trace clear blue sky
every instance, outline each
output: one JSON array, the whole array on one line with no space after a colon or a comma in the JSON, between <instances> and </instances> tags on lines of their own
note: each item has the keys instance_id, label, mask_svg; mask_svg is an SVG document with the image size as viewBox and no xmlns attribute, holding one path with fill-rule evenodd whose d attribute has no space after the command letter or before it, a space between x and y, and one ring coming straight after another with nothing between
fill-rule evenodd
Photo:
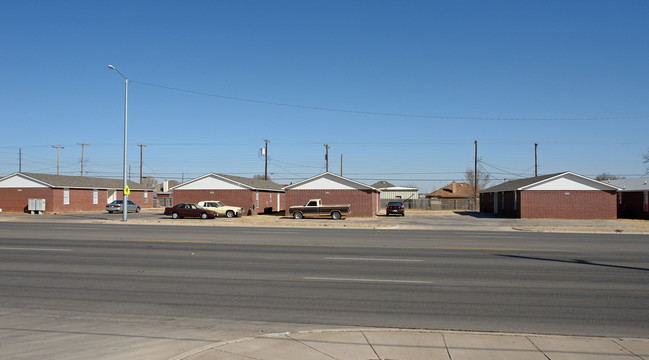
<instances>
[{"instance_id":1,"label":"clear blue sky","mask_svg":"<svg viewBox=\"0 0 649 360\"><path fill-rule=\"evenodd\" d=\"M0 116L3 140L0 149L0 176L18 171L18 148L22 148L22 171L56 173L56 150L51 145L61 145L60 173L80 174L81 143L86 143L84 172L90 176L121 178L122 168L124 80L106 66L111 63L129 78L128 157L133 180L139 178L139 146L144 143L144 175L163 179L188 179L211 172L248 176L264 173L264 160L258 151L269 138L269 175L279 183L291 183L323 172L325 144L329 144L329 170L338 174L343 153L343 175L368 184L384 179L398 185L416 185L427 193L453 180L462 181L466 169L473 167L474 143L477 139L481 169L490 173L494 184L507 179L534 175L534 142L538 142L539 174L570 170L590 177L605 172L628 177L641 177L647 170L641 155L649 149L649 1L358 1L5 1L0 12L1 56Z\"/></svg>"}]
</instances>

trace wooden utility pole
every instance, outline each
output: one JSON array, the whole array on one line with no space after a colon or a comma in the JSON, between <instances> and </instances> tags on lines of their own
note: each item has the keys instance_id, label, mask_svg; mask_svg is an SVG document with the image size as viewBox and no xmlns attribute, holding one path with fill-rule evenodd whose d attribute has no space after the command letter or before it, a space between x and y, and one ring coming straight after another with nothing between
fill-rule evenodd
<instances>
[{"instance_id":1,"label":"wooden utility pole","mask_svg":"<svg viewBox=\"0 0 649 360\"><path fill-rule=\"evenodd\" d=\"M343 154L341 154L341 168L340 175L342 178L343 174Z\"/></svg>"},{"instance_id":2,"label":"wooden utility pole","mask_svg":"<svg viewBox=\"0 0 649 360\"><path fill-rule=\"evenodd\" d=\"M478 170L477 166L478 160L477 153L478 155L477 144L477 140L475 140L474 143L475 147L474 162L474 202L473 206L474 210L477 210L478 186Z\"/></svg>"},{"instance_id":3,"label":"wooden utility pole","mask_svg":"<svg viewBox=\"0 0 649 360\"><path fill-rule=\"evenodd\" d=\"M326 172L328 172L328 154L329 146L328 144L324 144L326 151L325 157L326 167Z\"/></svg>"},{"instance_id":4,"label":"wooden utility pole","mask_svg":"<svg viewBox=\"0 0 649 360\"><path fill-rule=\"evenodd\" d=\"M267 173L268 165L268 145L270 142L269 140L265 139L264 138L265 146L265 165L264 180L268 180L268 171Z\"/></svg>"},{"instance_id":5,"label":"wooden utility pole","mask_svg":"<svg viewBox=\"0 0 649 360\"><path fill-rule=\"evenodd\" d=\"M82 143L78 143L76 144L81 145L82 149L81 164L81 176L85 175L84 174L84 149L86 145L90 145L91 144Z\"/></svg>"},{"instance_id":6,"label":"wooden utility pole","mask_svg":"<svg viewBox=\"0 0 649 360\"><path fill-rule=\"evenodd\" d=\"M535 170L534 174L536 178L538 176L537 165L537 151L538 143L535 143L535 149L534 147L535 153L534 151L535 164L534 166Z\"/></svg>"},{"instance_id":7,"label":"wooden utility pole","mask_svg":"<svg viewBox=\"0 0 649 360\"><path fill-rule=\"evenodd\" d=\"M59 175L59 171L60 157L60 149L64 149L64 147L60 145L56 146L52 146L52 148L56 148L57 150L57 175Z\"/></svg>"},{"instance_id":8,"label":"wooden utility pole","mask_svg":"<svg viewBox=\"0 0 649 360\"><path fill-rule=\"evenodd\" d=\"M140 184L144 183L143 182L143 147L146 147L147 145L140 144L136 145L140 147Z\"/></svg>"},{"instance_id":9,"label":"wooden utility pole","mask_svg":"<svg viewBox=\"0 0 649 360\"><path fill-rule=\"evenodd\" d=\"M19 173L22 172L22 148L19 148Z\"/></svg>"}]
</instances>

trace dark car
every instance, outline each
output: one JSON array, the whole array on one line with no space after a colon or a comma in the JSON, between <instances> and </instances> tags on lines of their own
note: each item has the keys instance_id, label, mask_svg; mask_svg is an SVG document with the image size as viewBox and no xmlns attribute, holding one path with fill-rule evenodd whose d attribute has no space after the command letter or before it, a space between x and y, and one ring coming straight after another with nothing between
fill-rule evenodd
<instances>
[{"instance_id":1,"label":"dark car","mask_svg":"<svg viewBox=\"0 0 649 360\"><path fill-rule=\"evenodd\" d=\"M195 204L188 204L184 203L182 204L178 204L172 207L166 207L164 214L172 216L174 219L186 217L195 217L204 219L213 218L217 216L216 212L203 208Z\"/></svg>"},{"instance_id":2,"label":"dark car","mask_svg":"<svg viewBox=\"0 0 649 360\"><path fill-rule=\"evenodd\" d=\"M123 212L122 208L123 200L116 200L106 205L106 209L109 213L118 212ZM128 199L128 203L127 212L136 212L136 213L140 212L140 206L136 204L129 200Z\"/></svg>"},{"instance_id":3,"label":"dark car","mask_svg":"<svg viewBox=\"0 0 649 360\"><path fill-rule=\"evenodd\" d=\"M405 216L405 210L402 202L398 201L393 201L389 202L386 208L386 216L388 216L392 214L396 214L398 215Z\"/></svg>"}]
</instances>

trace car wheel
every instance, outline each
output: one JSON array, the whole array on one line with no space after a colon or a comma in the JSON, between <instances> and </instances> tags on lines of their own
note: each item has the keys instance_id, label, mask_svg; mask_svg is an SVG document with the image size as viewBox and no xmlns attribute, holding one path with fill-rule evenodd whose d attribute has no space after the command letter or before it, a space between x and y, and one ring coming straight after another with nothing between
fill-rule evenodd
<instances>
[{"instance_id":1,"label":"car wheel","mask_svg":"<svg viewBox=\"0 0 649 360\"><path fill-rule=\"evenodd\" d=\"M293 217L296 219L302 219L303 217L303 213L299 211L297 211L293 213Z\"/></svg>"},{"instance_id":2,"label":"car wheel","mask_svg":"<svg viewBox=\"0 0 649 360\"><path fill-rule=\"evenodd\" d=\"M401 215L405 217L405 213L404 213Z\"/></svg>"},{"instance_id":3,"label":"car wheel","mask_svg":"<svg viewBox=\"0 0 649 360\"><path fill-rule=\"evenodd\" d=\"M112 211L108 211L108 213L112 214L114 212Z\"/></svg>"},{"instance_id":4,"label":"car wheel","mask_svg":"<svg viewBox=\"0 0 649 360\"><path fill-rule=\"evenodd\" d=\"M331 215L332 219L334 220L338 220L342 217L341 216L340 212L334 211Z\"/></svg>"},{"instance_id":5,"label":"car wheel","mask_svg":"<svg viewBox=\"0 0 649 360\"><path fill-rule=\"evenodd\" d=\"M173 212L172 214L172 218L174 219L178 219L179 218L179 214L177 212Z\"/></svg>"},{"instance_id":6,"label":"car wheel","mask_svg":"<svg viewBox=\"0 0 649 360\"><path fill-rule=\"evenodd\" d=\"M202 218L200 219L206 219L208 218L208 214L206 213L201 213L200 217Z\"/></svg>"},{"instance_id":7,"label":"car wheel","mask_svg":"<svg viewBox=\"0 0 649 360\"><path fill-rule=\"evenodd\" d=\"M139 208L141 207L137 207L135 211L137 213L139 213L141 209Z\"/></svg>"},{"instance_id":8,"label":"car wheel","mask_svg":"<svg viewBox=\"0 0 649 360\"><path fill-rule=\"evenodd\" d=\"M226 217L229 218L233 218L235 215L233 211L232 210L228 210L226 213Z\"/></svg>"}]
</instances>

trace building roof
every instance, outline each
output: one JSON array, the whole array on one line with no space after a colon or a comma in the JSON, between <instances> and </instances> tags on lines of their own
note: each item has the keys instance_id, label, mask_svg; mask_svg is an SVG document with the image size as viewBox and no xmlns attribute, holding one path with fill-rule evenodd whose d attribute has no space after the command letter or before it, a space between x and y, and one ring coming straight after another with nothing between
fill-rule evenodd
<instances>
[{"instance_id":1,"label":"building roof","mask_svg":"<svg viewBox=\"0 0 649 360\"><path fill-rule=\"evenodd\" d=\"M202 179L209 181L209 178L216 179L223 182L228 183L240 188L252 190L283 192L282 186L270 180L255 179L231 175L213 173L209 173L177 185L171 188L171 190L182 190L182 188L193 183L203 183ZM206 185L198 185L202 187Z\"/></svg>"},{"instance_id":2,"label":"building roof","mask_svg":"<svg viewBox=\"0 0 649 360\"><path fill-rule=\"evenodd\" d=\"M569 178L585 184L602 189L609 190L617 190L618 188L613 185L603 183L596 180L585 177L581 175L570 172L563 172L522 179L511 180L481 191L481 193L500 192L510 191L527 190L531 188L540 186L559 179L565 178Z\"/></svg>"},{"instance_id":3,"label":"building roof","mask_svg":"<svg viewBox=\"0 0 649 360\"><path fill-rule=\"evenodd\" d=\"M123 189L123 179L117 179L99 178L83 176L58 175L34 173L26 173L15 173L0 179L0 181L13 177L19 177L38 182L39 183L45 186L55 188L81 188L104 189L115 189L119 190ZM129 180L127 183L131 190L147 190L146 186Z\"/></svg>"},{"instance_id":4,"label":"building roof","mask_svg":"<svg viewBox=\"0 0 649 360\"><path fill-rule=\"evenodd\" d=\"M473 190L470 184L466 183L462 183L452 182L452 183L441 188L426 195L427 198L473 198Z\"/></svg>"},{"instance_id":5,"label":"building roof","mask_svg":"<svg viewBox=\"0 0 649 360\"><path fill-rule=\"evenodd\" d=\"M370 186L377 189L378 189L383 192L384 191L412 191L416 192L420 189L416 187L410 187L396 186L386 181L379 181Z\"/></svg>"},{"instance_id":6,"label":"building roof","mask_svg":"<svg viewBox=\"0 0 649 360\"><path fill-rule=\"evenodd\" d=\"M322 190L331 189L356 189L369 190L377 192L380 192L380 190L372 186L361 183L354 180L337 175L330 172L326 172L301 181L284 187L285 190L300 188L307 189L305 188Z\"/></svg>"},{"instance_id":7,"label":"building roof","mask_svg":"<svg viewBox=\"0 0 649 360\"><path fill-rule=\"evenodd\" d=\"M649 178L633 178L629 179L621 179L609 180L605 182L620 188L620 192L644 191L649 191Z\"/></svg>"}]
</instances>

